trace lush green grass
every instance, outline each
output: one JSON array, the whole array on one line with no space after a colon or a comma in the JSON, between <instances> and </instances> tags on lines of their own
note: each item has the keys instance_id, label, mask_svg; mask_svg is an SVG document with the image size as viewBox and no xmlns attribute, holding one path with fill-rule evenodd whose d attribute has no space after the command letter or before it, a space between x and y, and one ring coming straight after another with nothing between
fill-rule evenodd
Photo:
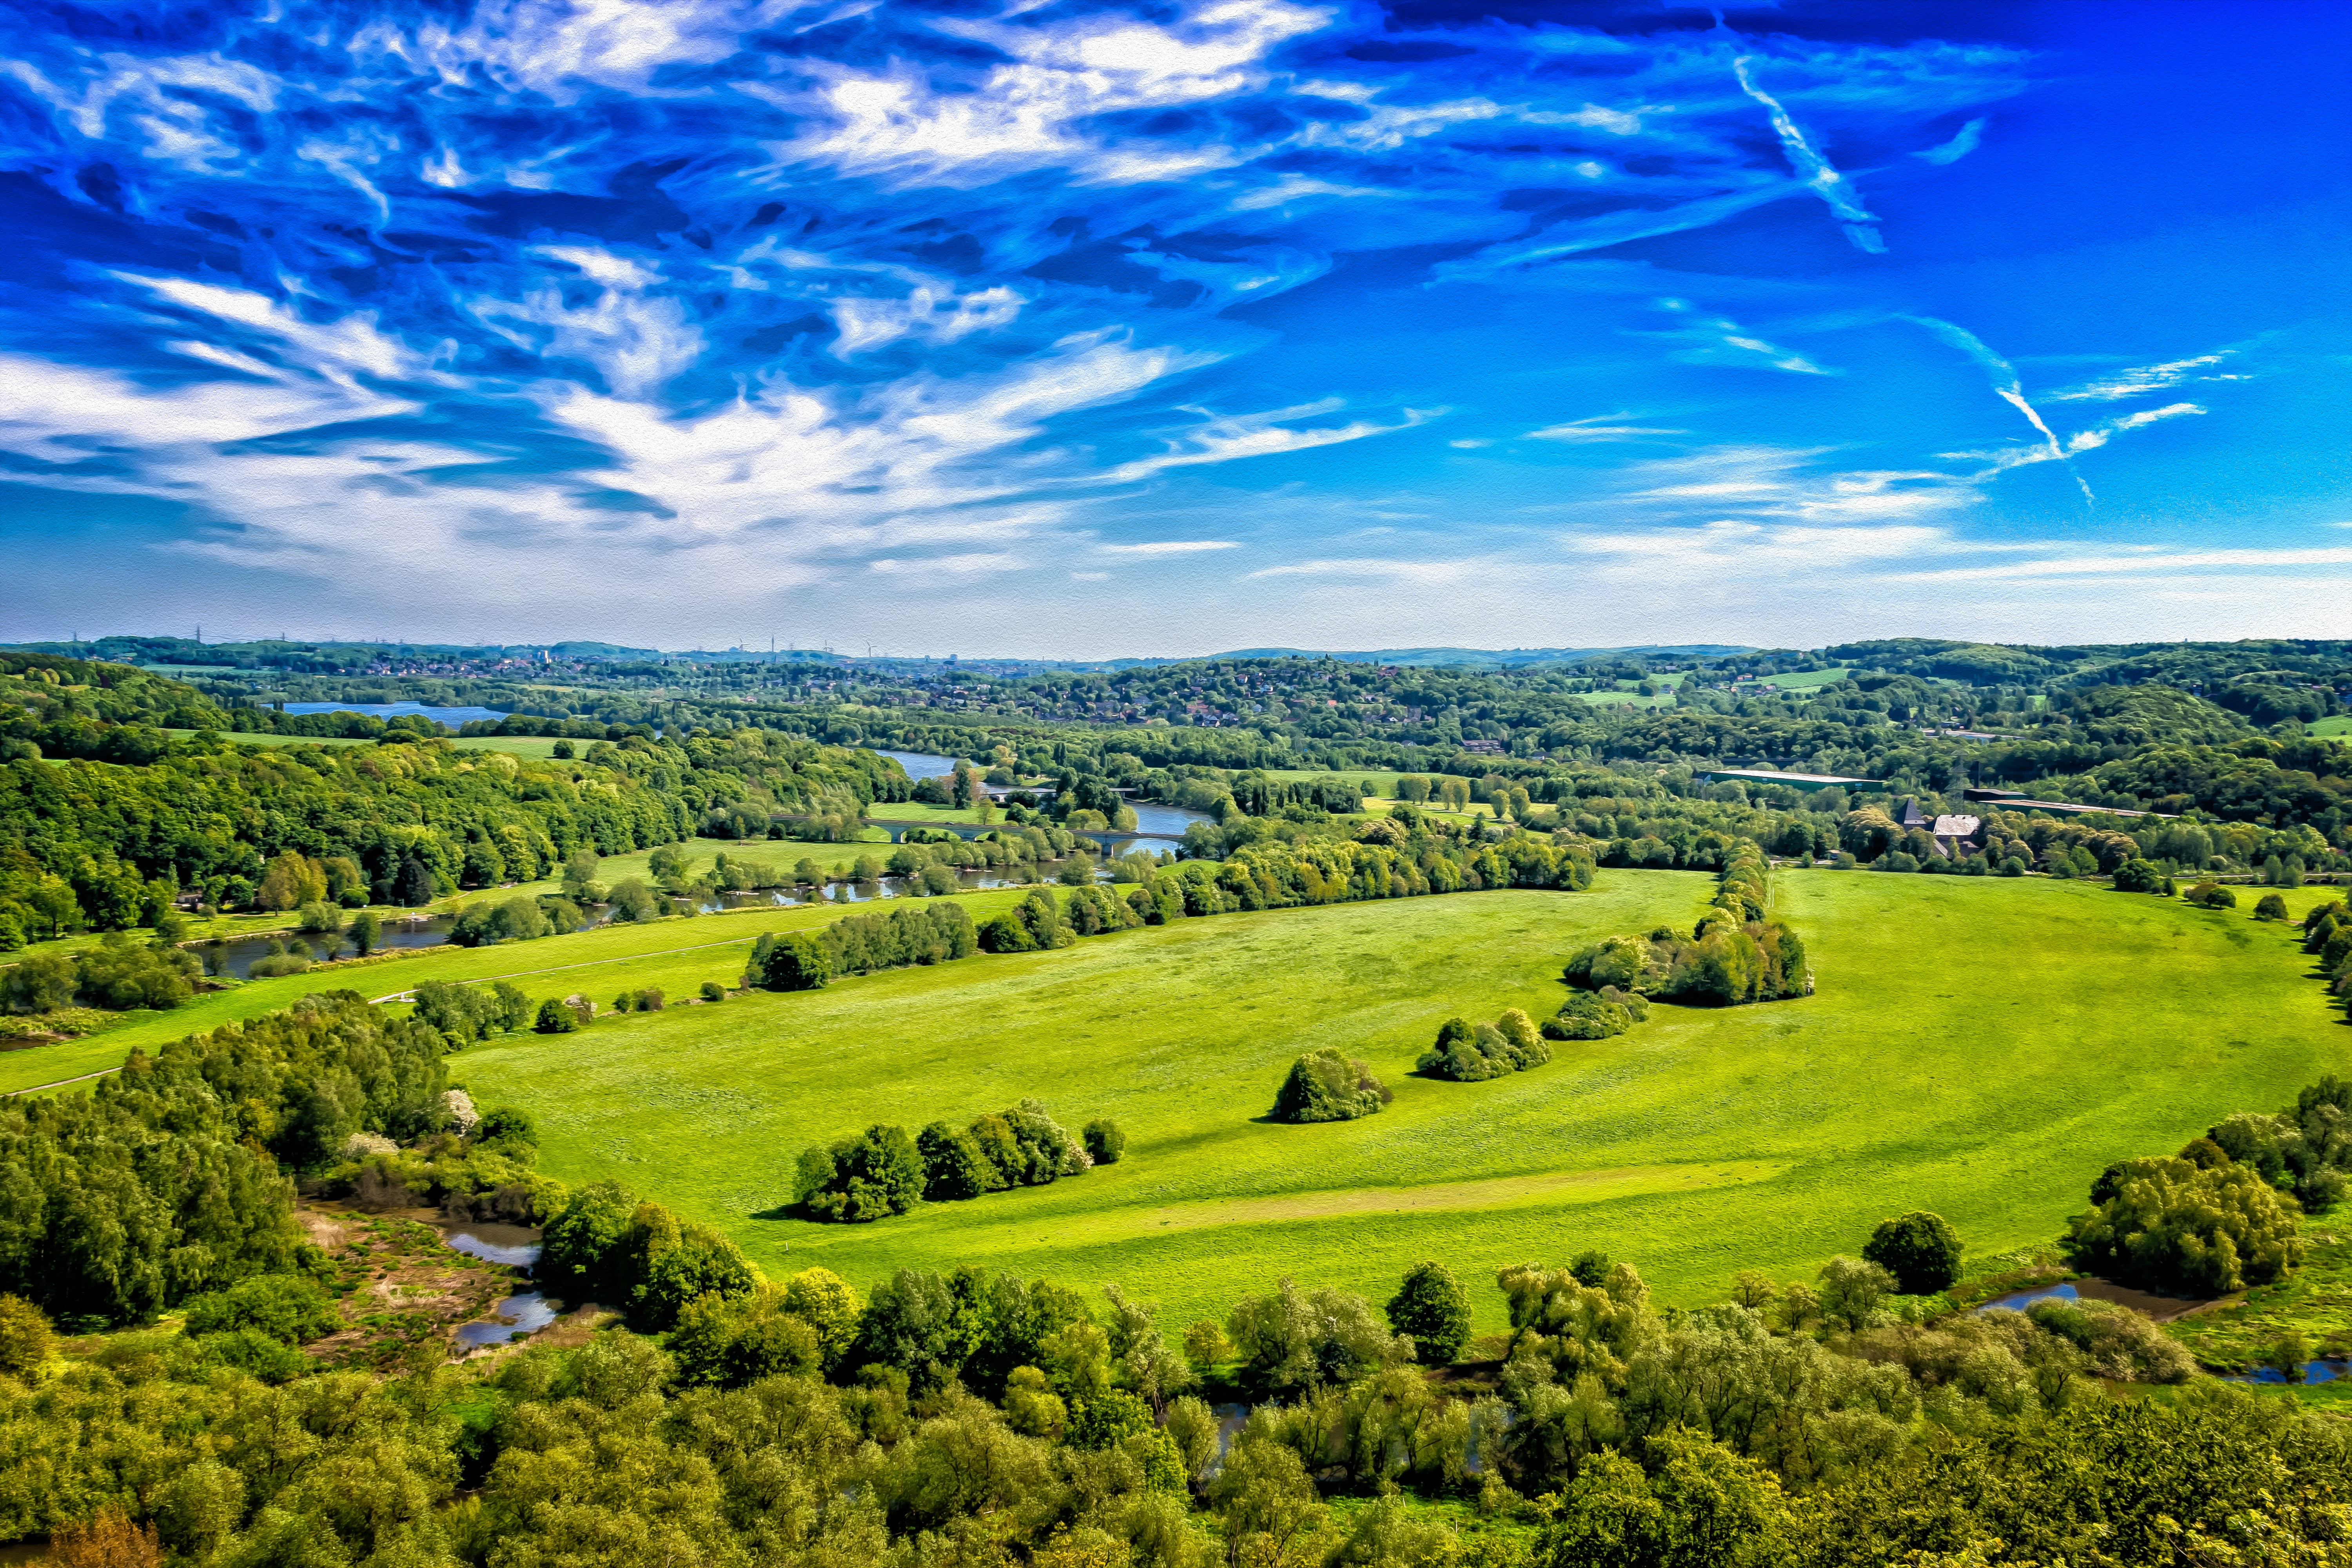
<instances>
[{"instance_id":1,"label":"lush green grass","mask_svg":"<svg viewBox=\"0 0 2352 1568\"><path fill-rule=\"evenodd\" d=\"M2049 1241L2108 1161L2175 1148L2228 1110L2273 1108L2352 1053L2287 930L2075 882L1790 873L1780 898L1808 939L1822 991L1807 1000L1724 1011L1667 1009L1619 1040L1565 1046L1550 1066L1481 1086L1412 1079L1409 1065L1445 1016L1556 1006L1559 960L1590 935L1690 921L1709 884L1700 874L1606 871L1591 893L1497 892L1214 918L1081 942L1076 949L840 981L828 990L614 1021L579 1036L495 1041L452 1063L478 1100L525 1103L541 1118L548 1170L573 1182L611 1177L730 1231L771 1272L820 1261L868 1286L895 1267L979 1262L1082 1283L1116 1280L1161 1300L1181 1322L1287 1275L1382 1296L1412 1260L1436 1256L1467 1278L1596 1246L1635 1261L1668 1300L1713 1299L1743 1266L1806 1277L1886 1215L1922 1205L1947 1215L1980 1255ZM869 1122L963 1119L1034 1094L1072 1125L1107 1113L1129 1129L1129 1159L1076 1179L855 1228L782 1217L798 1150ZM1297 1129L1258 1121L1292 1056L1328 1043L1364 1055L1397 1093L1386 1113L1356 1123ZM1500 1298L1480 1288L1481 1324L1498 1325Z\"/></svg>"},{"instance_id":2,"label":"lush green grass","mask_svg":"<svg viewBox=\"0 0 2352 1568\"><path fill-rule=\"evenodd\" d=\"M1786 690L1809 689L1826 686L1846 678L1852 671L1848 667L1840 667L1832 669L1780 674L1761 678L1760 684Z\"/></svg>"},{"instance_id":3,"label":"lush green grass","mask_svg":"<svg viewBox=\"0 0 2352 1568\"><path fill-rule=\"evenodd\" d=\"M2352 734L2352 715L2340 714L2317 721L2306 726L2306 733L2315 736L2339 736Z\"/></svg>"},{"instance_id":4,"label":"lush green grass","mask_svg":"<svg viewBox=\"0 0 2352 1568\"><path fill-rule=\"evenodd\" d=\"M705 980L738 981L750 946L762 931L801 929L853 913L896 908L895 900L874 903L758 907L714 915L600 927L593 931L476 949L443 949L317 969L299 975L248 982L198 997L171 1012L131 1014L123 1024L88 1038L0 1053L0 1093L15 1092L117 1067L134 1046L152 1050L169 1041L287 1006L309 992L349 988L373 999L404 993L427 980L483 981L509 976L536 997L583 992L604 1006L619 990L659 986L674 998L692 994ZM1019 890L1003 889L954 895L979 921L1018 901Z\"/></svg>"}]
</instances>

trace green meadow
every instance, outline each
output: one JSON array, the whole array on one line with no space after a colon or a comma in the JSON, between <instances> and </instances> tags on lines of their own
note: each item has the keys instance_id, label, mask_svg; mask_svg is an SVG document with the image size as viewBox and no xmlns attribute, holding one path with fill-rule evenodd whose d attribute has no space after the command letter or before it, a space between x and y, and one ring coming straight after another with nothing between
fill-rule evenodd
<instances>
[{"instance_id":1,"label":"green meadow","mask_svg":"<svg viewBox=\"0 0 2352 1568\"><path fill-rule=\"evenodd\" d=\"M1888 1214L1926 1206L1950 1217L1977 1257L2050 1241L2108 1161L2175 1148L2231 1110L2276 1108L2300 1085L2352 1059L2352 1034L2329 1009L2288 929L2081 883L1791 871L1777 897L1807 940L1821 988L1813 998L1717 1012L1656 1007L1650 1022L1612 1041L1561 1045L1549 1066L1482 1085L1417 1079L1411 1063L1445 1017L1557 1006L1560 961L1591 936L1692 920L1709 885L1698 873L1605 871L1587 894L1506 891L1217 917L1082 942L1073 949L839 980L826 990L610 1019L572 1037L515 1036L468 1049L451 1065L479 1102L522 1104L540 1119L546 1169L572 1183L610 1178L730 1234L772 1274L821 1262L866 1288L896 1268L978 1263L1078 1283L1120 1282L1188 1321L1287 1276L1384 1297L1404 1267L1435 1256L1466 1277L1596 1247L1635 1262L1666 1300L1716 1300L1743 1267L1805 1278ZM824 1226L784 1213L799 1150L874 1121L961 1121L1034 1095L1072 1127L1107 1114L1128 1130L1128 1158L1076 1178L858 1226ZM1293 1128L1260 1120L1290 1058L1324 1044L1363 1055L1396 1093L1385 1113L1353 1123ZM1500 1297L1479 1291L1483 1327L1499 1327Z\"/></svg>"},{"instance_id":2,"label":"green meadow","mask_svg":"<svg viewBox=\"0 0 2352 1568\"><path fill-rule=\"evenodd\" d=\"M164 1013L130 1013L120 1025L86 1038L0 1053L0 1094L21 1091L115 1068L134 1047L152 1051L167 1042L282 1008L311 991L351 989L371 999L404 994L425 981L486 982L509 978L535 996L583 993L606 1006L620 990L656 986L673 998L692 995L705 981L740 982L750 948L762 932L804 929L851 914L897 908L894 900L877 903L758 906L715 914L603 926L587 932L470 949L450 947L316 968L303 974L236 984ZM1019 889L955 894L978 921L1019 901Z\"/></svg>"}]
</instances>

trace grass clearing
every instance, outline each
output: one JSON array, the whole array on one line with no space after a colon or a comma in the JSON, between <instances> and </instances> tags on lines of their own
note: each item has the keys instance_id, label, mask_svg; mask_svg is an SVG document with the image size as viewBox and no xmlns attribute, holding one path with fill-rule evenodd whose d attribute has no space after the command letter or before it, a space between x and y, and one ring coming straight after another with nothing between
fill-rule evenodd
<instances>
[{"instance_id":1,"label":"grass clearing","mask_svg":"<svg viewBox=\"0 0 2352 1568\"><path fill-rule=\"evenodd\" d=\"M1783 690L1813 689L1832 684L1847 678L1853 671L1848 666L1830 669L1779 674L1760 678L1759 684Z\"/></svg>"},{"instance_id":2,"label":"grass clearing","mask_svg":"<svg viewBox=\"0 0 2352 1568\"><path fill-rule=\"evenodd\" d=\"M2352 735L2352 715L2338 714L2312 722L2306 726L2306 734L2320 737L2334 737Z\"/></svg>"},{"instance_id":3,"label":"grass clearing","mask_svg":"<svg viewBox=\"0 0 2352 1568\"><path fill-rule=\"evenodd\" d=\"M1949 1217L1978 1257L2049 1242L2109 1161L2174 1149L2231 1110L2271 1110L2352 1056L2352 1033L2328 1010L2289 929L2076 882L1799 873L1782 879L1780 906L1808 939L1822 992L1811 999L1721 1011L1667 1008L1618 1040L1562 1046L1549 1066L1483 1085L1415 1079L1410 1065L1444 1017L1557 1006L1560 960L1584 939L1694 918L1710 881L1697 873L1605 871L1588 894L1507 891L1219 917L1084 942L1073 949L847 979L824 991L619 1019L574 1037L514 1037L470 1049L451 1065L479 1101L526 1105L543 1129L543 1168L573 1183L609 1177L733 1235L771 1274L821 1262L866 1288L895 1268L979 1263L1084 1284L1118 1280L1188 1321L1287 1276L1384 1297L1413 1260L1440 1257L1473 1282L1523 1258L1560 1260L1593 1245L1636 1262L1667 1301L1717 1300L1742 1267L1804 1279L1887 1215L1926 1206ZM798 1151L871 1122L966 1119L1034 1094L1071 1126L1108 1114L1129 1131L1128 1159L1077 1179L858 1226L824 1226L784 1215ZM1260 1121L1290 1058L1322 1044L1364 1055L1397 1094L1386 1113L1354 1123L1294 1128ZM1475 1289L1482 1330L1501 1326L1500 1298Z\"/></svg>"}]
</instances>

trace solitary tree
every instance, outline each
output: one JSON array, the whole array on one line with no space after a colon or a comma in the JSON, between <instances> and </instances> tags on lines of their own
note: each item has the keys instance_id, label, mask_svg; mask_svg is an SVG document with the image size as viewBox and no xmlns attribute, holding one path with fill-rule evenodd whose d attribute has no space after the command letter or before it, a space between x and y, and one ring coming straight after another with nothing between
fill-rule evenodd
<instances>
[{"instance_id":1,"label":"solitary tree","mask_svg":"<svg viewBox=\"0 0 2352 1568\"><path fill-rule=\"evenodd\" d=\"M1946 1289L1958 1279L1961 1245L1950 1225L1937 1215L1923 1210L1882 1221L1863 1250L1863 1258L1885 1269L1894 1279L1901 1294L1924 1295Z\"/></svg>"},{"instance_id":2,"label":"solitary tree","mask_svg":"<svg viewBox=\"0 0 2352 1568\"><path fill-rule=\"evenodd\" d=\"M1470 1338L1471 1307L1467 1290L1441 1263L1424 1260L1408 1270L1396 1295L1386 1304L1386 1314L1392 1330L1413 1340L1418 1361L1425 1365L1447 1364L1457 1359Z\"/></svg>"},{"instance_id":3,"label":"solitary tree","mask_svg":"<svg viewBox=\"0 0 2352 1568\"><path fill-rule=\"evenodd\" d=\"M397 903L408 907L417 907L431 903L434 896L434 884L430 873L417 858L411 856L404 860L395 882L394 899Z\"/></svg>"}]
</instances>

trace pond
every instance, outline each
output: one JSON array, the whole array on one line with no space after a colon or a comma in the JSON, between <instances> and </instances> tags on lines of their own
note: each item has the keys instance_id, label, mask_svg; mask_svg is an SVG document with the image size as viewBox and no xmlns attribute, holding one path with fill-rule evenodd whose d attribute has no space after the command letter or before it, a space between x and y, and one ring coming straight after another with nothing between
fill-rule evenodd
<instances>
[{"instance_id":1,"label":"pond","mask_svg":"<svg viewBox=\"0 0 2352 1568\"><path fill-rule=\"evenodd\" d=\"M453 1222L437 1222L445 1244L457 1251L494 1263L527 1270L536 1264L541 1252L541 1233L536 1228L481 1221ZM457 1347L467 1351L505 1343L526 1337L554 1323L557 1315L554 1304L540 1292L526 1289L500 1300L492 1310L492 1320L461 1325L455 1335Z\"/></svg>"},{"instance_id":2,"label":"pond","mask_svg":"<svg viewBox=\"0 0 2352 1568\"><path fill-rule=\"evenodd\" d=\"M1981 1303L1976 1310L1980 1312L2001 1309L2022 1311L2035 1302L2044 1300L2075 1301L2081 1299L2078 1289L2073 1282L2020 1291Z\"/></svg>"},{"instance_id":3,"label":"pond","mask_svg":"<svg viewBox=\"0 0 2352 1568\"><path fill-rule=\"evenodd\" d=\"M1137 815L1137 831L1181 837L1191 823L1213 821L1207 814L1184 808L1142 802L1131 802ZM956 759L934 754L879 749L878 754L898 761L912 779L949 776L956 767ZM877 809L877 816L887 814L887 806Z\"/></svg>"},{"instance_id":4,"label":"pond","mask_svg":"<svg viewBox=\"0 0 2352 1568\"><path fill-rule=\"evenodd\" d=\"M288 702L282 708L289 714L310 714L334 712L349 712L387 719L408 715L420 715L454 729L470 721L497 721L509 716L501 711L477 706L427 706L407 700L399 702L373 704L344 702Z\"/></svg>"},{"instance_id":5,"label":"pond","mask_svg":"<svg viewBox=\"0 0 2352 1568\"><path fill-rule=\"evenodd\" d=\"M2302 1363L2300 1379L2291 1379L2275 1367L2257 1368L2249 1373L2227 1376L2222 1380L2261 1384L2283 1385L2294 1381L2315 1384L2335 1381L2352 1374L2352 1359L2335 1357L2314 1359Z\"/></svg>"},{"instance_id":6,"label":"pond","mask_svg":"<svg viewBox=\"0 0 2352 1568\"><path fill-rule=\"evenodd\" d=\"M298 934L316 961L350 952L349 942L319 933L247 936L188 944L188 950L205 962L208 971L244 979L249 978L253 963L268 955L273 942L289 948ZM389 951L432 947L446 943L456 919L446 914L383 917L375 950Z\"/></svg>"}]
</instances>

